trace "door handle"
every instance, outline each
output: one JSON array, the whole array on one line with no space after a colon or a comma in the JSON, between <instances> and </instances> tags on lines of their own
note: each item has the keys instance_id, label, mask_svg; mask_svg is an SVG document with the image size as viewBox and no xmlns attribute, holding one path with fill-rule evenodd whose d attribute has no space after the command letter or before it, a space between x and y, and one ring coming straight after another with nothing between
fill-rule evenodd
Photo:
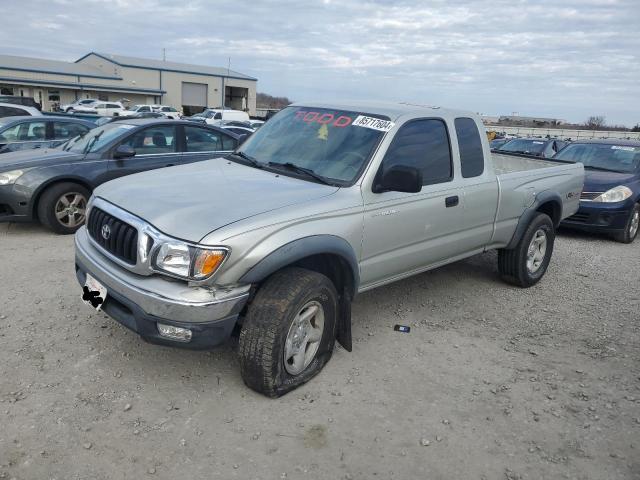
<instances>
[{"instance_id":1,"label":"door handle","mask_svg":"<svg viewBox=\"0 0 640 480\"><path fill-rule=\"evenodd\" d=\"M459 198L457 195L455 196L446 197L445 202L446 208L457 206L459 203Z\"/></svg>"},{"instance_id":2,"label":"door handle","mask_svg":"<svg viewBox=\"0 0 640 480\"><path fill-rule=\"evenodd\" d=\"M174 164L170 163L165 166L167 167L171 167L176 165Z\"/></svg>"}]
</instances>

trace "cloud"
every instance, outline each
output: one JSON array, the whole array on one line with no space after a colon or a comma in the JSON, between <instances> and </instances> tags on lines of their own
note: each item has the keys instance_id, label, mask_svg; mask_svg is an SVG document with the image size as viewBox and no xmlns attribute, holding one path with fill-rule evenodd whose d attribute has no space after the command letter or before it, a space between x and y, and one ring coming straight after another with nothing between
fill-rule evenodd
<instances>
[{"instance_id":1,"label":"cloud","mask_svg":"<svg viewBox=\"0 0 640 480\"><path fill-rule=\"evenodd\" d=\"M581 120L592 114L604 114L611 123L640 123L640 35L640 11L637 0L566 0L560 3L550 0L433 1L413 0L319 0L303 2L292 0L254 0L245 4L229 0L187 0L179 3L167 0L92 0L87 2L6 0L3 6L3 26L0 37L5 53L73 60L90 50L160 58L165 47L169 60L225 66L231 56L231 69L259 77L259 90L296 99L330 100L343 99L401 100L445 105L492 114L520 113Z\"/></svg>"}]
</instances>

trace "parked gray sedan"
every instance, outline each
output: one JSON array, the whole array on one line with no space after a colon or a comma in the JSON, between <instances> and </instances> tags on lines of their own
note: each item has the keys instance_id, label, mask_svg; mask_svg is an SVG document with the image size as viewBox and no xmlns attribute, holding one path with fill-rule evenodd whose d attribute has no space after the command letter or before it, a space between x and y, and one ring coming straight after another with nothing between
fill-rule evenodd
<instances>
[{"instance_id":1,"label":"parked gray sedan","mask_svg":"<svg viewBox=\"0 0 640 480\"><path fill-rule=\"evenodd\" d=\"M19 116L0 118L0 153L39 148L59 146L72 138L85 133L96 126L90 121L71 117L67 118L56 116L46 116Z\"/></svg>"},{"instance_id":2,"label":"parked gray sedan","mask_svg":"<svg viewBox=\"0 0 640 480\"><path fill-rule=\"evenodd\" d=\"M103 125L73 139L58 148L46 148L8 153L0 156L0 221L27 221L38 220L53 231L64 234L75 232L85 221L87 202L94 188L105 182L122 176L159 168L190 163L210 159L233 151L240 142L238 136L215 127L167 119L133 119ZM135 188L144 189L144 185L139 185Z\"/></svg>"}]
</instances>

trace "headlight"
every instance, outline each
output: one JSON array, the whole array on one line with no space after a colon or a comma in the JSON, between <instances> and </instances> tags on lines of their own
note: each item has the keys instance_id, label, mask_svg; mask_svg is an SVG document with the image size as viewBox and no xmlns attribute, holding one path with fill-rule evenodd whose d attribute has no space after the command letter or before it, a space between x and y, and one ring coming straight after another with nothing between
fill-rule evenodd
<instances>
[{"instance_id":1,"label":"headlight","mask_svg":"<svg viewBox=\"0 0 640 480\"><path fill-rule=\"evenodd\" d=\"M21 170L14 170L12 171L0 173L0 185L6 185L15 183L15 182L24 172Z\"/></svg>"},{"instance_id":2,"label":"headlight","mask_svg":"<svg viewBox=\"0 0 640 480\"><path fill-rule=\"evenodd\" d=\"M226 257L228 252L226 249L209 249L196 247L179 242L164 242L157 251L154 262L154 267L159 270L182 278L193 280L202 280L211 276L220 266Z\"/></svg>"},{"instance_id":3,"label":"headlight","mask_svg":"<svg viewBox=\"0 0 640 480\"><path fill-rule=\"evenodd\" d=\"M616 202L621 202L629 198L633 194L632 190L625 186L617 186L600 195L593 200L593 202L611 203Z\"/></svg>"}]
</instances>

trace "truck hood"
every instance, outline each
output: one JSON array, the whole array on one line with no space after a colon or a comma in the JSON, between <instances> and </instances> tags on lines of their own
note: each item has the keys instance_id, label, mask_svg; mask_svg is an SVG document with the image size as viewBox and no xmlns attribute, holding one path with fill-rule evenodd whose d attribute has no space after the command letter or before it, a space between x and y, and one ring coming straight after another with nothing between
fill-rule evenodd
<instances>
[{"instance_id":1,"label":"truck hood","mask_svg":"<svg viewBox=\"0 0 640 480\"><path fill-rule=\"evenodd\" d=\"M0 155L0 172L18 169L46 166L83 159L84 155L65 151L60 148L56 148L50 149L46 148L44 149L31 149L5 153Z\"/></svg>"},{"instance_id":2,"label":"truck hood","mask_svg":"<svg viewBox=\"0 0 640 480\"><path fill-rule=\"evenodd\" d=\"M319 199L335 193L339 188L277 174L236 163L220 158L211 160L150 171L132 175L105 183L94 191L95 195L141 218L167 235L193 242L198 242L211 232L235 222L270 211Z\"/></svg>"},{"instance_id":3,"label":"truck hood","mask_svg":"<svg viewBox=\"0 0 640 480\"><path fill-rule=\"evenodd\" d=\"M585 176L584 191L591 192L603 192L620 185L628 185L638 178L638 174L628 173L609 172L605 171L591 170L585 167Z\"/></svg>"}]
</instances>

